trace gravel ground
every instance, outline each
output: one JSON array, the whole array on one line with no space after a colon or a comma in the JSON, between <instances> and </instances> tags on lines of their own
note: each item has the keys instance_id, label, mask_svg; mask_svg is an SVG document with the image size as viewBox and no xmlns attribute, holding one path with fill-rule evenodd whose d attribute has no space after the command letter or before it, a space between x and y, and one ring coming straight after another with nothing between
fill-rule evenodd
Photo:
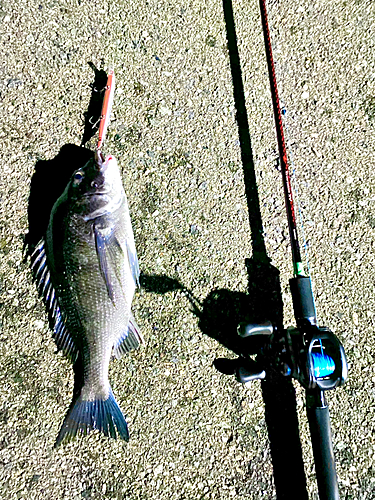
<instances>
[{"instance_id":1,"label":"gravel ground","mask_svg":"<svg viewBox=\"0 0 375 500\"><path fill-rule=\"evenodd\" d=\"M249 312L258 305L276 315L268 285L256 296L249 283L254 236L249 229L260 220L243 161L253 158L267 254L279 275L285 325L294 324L288 282L292 272L280 172L276 168L277 151L258 2L253 1L197 2L63 0L0 1L0 90L1 94L0 125L2 168L0 195L0 327L0 497L12 499L238 499L272 499L276 494L262 390L258 381L246 388L214 368L213 361L220 357L234 357L235 345L219 323L229 316L228 330L235 322L230 315L249 293ZM374 418L375 400L373 260L375 220L372 208L375 198L374 138L375 124L375 4L369 0L296 1L269 2L269 13L281 98L286 106L290 148L296 168L319 321L331 328L344 344L350 366L348 384L328 395L340 491L344 499L375 499L375 463ZM111 65L115 68L117 83L113 117L104 151L118 157L129 202L144 285L134 299L134 313L146 339L146 346L121 361L111 363L110 376L115 394L128 419L131 439L127 445L94 434L54 450L53 444L73 394L73 371L66 359L56 354L44 311L21 251L27 230L30 183L37 163L44 166L46 200L58 176L53 160L65 144L73 153L64 160L70 169L75 167L77 147L81 144L95 73ZM233 9L249 129L238 128L227 35ZM296 401L309 499L318 498L302 389L296 386ZM297 472L283 470L292 492ZM48 217L46 206L39 219ZM234 75L238 89L240 72ZM283 459L288 466L288 449Z\"/></svg>"}]
</instances>

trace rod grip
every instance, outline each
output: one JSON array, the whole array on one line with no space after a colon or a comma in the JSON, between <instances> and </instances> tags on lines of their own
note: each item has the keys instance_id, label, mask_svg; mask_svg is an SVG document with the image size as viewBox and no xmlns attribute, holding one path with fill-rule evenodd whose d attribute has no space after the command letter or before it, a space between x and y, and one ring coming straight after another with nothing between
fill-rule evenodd
<instances>
[{"instance_id":1,"label":"rod grip","mask_svg":"<svg viewBox=\"0 0 375 500\"><path fill-rule=\"evenodd\" d=\"M333 451L330 422L328 405L323 407L307 407L307 413L311 436L316 472L320 500L339 500L339 495L334 456Z\"/></svg>"},{"instance_id":2,"label":"rod grip","mask_svg":"<svg viewBox=\"0 0 375 500\"><path fill-rule=\"evenodd\" d=\"M306 319L312 326L317 324L316 312L312 290L310 277L298 276L290 279L290 288L293 302L294 312L297 324L299 326L306 323Z\"/></svg>"}]
</instances>

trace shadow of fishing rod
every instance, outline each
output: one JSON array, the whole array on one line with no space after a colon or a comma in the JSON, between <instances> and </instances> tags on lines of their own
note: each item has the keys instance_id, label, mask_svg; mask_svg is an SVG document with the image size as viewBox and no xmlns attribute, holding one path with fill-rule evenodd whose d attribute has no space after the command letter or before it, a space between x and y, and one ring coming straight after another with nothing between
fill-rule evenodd
<instances>
[{"instance_id":1,"label":"shadow of fishing rod","mask_svg":"<svg viewBox=\"0 0 375 500\"><path fill-rule=\"evenodd\" d=\"M260 347L257 343L257 339L239 337L237 329L239 324L258 324L267 320L283 331L283 308L279 276L279 271L271 265L266 250L263 235L263 230L245 100L232 5L230 0L222 0L227 33L227 39L240 144L253 250L253 258L245 260L248 273L248 294L222 289L213 290L201 303L179 281L164 275L141 275L140 279L141 287L150 292L162 294L175 290L179 290L186 295L192 306L192 310L199 320L198 325L202 332L239 356L236 360L220 358L215 360L214 365L221 372L228 375L234 375L247 356L259 353ZM308 499L297 415L295 392L292 382L267 366L267 378L262 381L262 392L265 405L265 414L270 444L277 498L304 500ZM251 495L253 487L250 481L242 487L244 492Z\"/></svg>"},{"instance_id":2,"label":"shadow of fishing rod","mask_svg":"<svg viewBox=\"0 0 375 500\"><path fill-rule=\"evenodd\" d=\"M265 318L270 318L270 306L273 320L281 311L274 306L280 300L279 273L273 266L248 259L247 263L249 274L249 294L223 289L212 290L205 299L200 301L179 281L165 275L151 275L141 274L140 279L141 288L148 292L163 294L174 291L181 291L189 301L192 307L192 311L198 319L198 326L204 334L212 338L237 355L237 359L218 358L213 362L216 369L226 375L234 375L247 356L258 354L260 347L256 339L243 338L238 335L237 329L238 325L260 322ZM294 388L291 382L278 374L267 370L267 380L262 381L262 388L274 473L275 486L278 499L308 499L299 436ZM242 486L243 492L250 495L253 491L253 485L250 481ZM262 343L263 339L257 339Z\"/></svg>"},{"instance_id":3,"label":"shadow of fishing rod","mask_svg":"<svg viewBox=\"0 0 375 500\"><path fill-rule=\"evenodd\" d=\"M271 266L264 243L262 222L256 180L242 76L232 4L231 0L223 0L223 9L227 34L227 40L232 78L237 121L241 152L253 250L253 257L246 262L248 271L248 301L251 319L250 323L258 323L267 320L283 329L283 308L278 270ZM266 379L262 381L262 392L265 405L265 413L270 443L277 499L296 498L302 500L308 498L301 446L294 388L290 379L286 379L278 373L268 370Z\"/></svg>"}]
</instances>

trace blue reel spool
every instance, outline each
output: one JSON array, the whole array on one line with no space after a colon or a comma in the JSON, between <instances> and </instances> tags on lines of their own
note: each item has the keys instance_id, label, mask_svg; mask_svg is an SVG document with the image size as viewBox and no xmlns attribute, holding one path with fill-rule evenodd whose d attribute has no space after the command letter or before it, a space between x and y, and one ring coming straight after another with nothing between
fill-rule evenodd
<instances>
[{"instance_id":1,"label":"blue reel spool","mask_svg":"<svg viewBox=\"0 0 375 500\"><path fill-rule=\"evenodd\" d=\"M328 377L334 373L335 369L335 364L332 358L328 355L323 352L318 353L312 353L312 357L314 373L315 377L319 379L323 378Z\"/></svg>"},{"instance_id":2,"label":"blue reel spool","mask_svg":"<svg viewBox=\"0 0 375 500\"><path fill-rule=\"evenodd\" d=\"M316 334L312 336L308 347L307 358L307 376L303 383L310 389L317 387L322 391L330 390L344 383L347 377L347 363L343 347L337 338L329 330L324 327L316 328Z\"/></svg>"}]
</instances>

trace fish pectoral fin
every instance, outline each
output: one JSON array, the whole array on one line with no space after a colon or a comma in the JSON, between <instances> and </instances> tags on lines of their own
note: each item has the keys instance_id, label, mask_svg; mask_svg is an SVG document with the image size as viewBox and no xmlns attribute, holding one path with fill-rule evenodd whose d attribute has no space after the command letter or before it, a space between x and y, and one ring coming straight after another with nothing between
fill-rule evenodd
<instances>
[{"instance_id":1,"label":"fish pectoral fin","mask_svg":"<svg viewBox=\"0 0 375 500\"><path fill-rule=\"evenodd\" d=\"M113 356L119 359L125 354L130 351L139 347L139 345L144 343L144 340L139 328L132 314L131 314L128 325L125 331L121 334L119 338L115 343L113 347Z\"/></svg>"},{"instance_id":2,"label":"fish pectoral fin","mask_svg":"<svg viewBox=\"0 0 375 500\"><path fill-rule=\"evenodd\" d=\"M114 306L115 304L115 298L112 284L110 278L110 261L113 261L113 255L111 255L110 246L106 238L94 224L94 232L95 238L96 252L98 257L100 272L104 280L107 289L108 295Z\"/></svg>"},{"instance_id":3,"label":"fish pectoral fin","mask_svg":"<svg viewBox=\"0 0 375 500\"><path fill-rule=\"evenodd\" d=\"M34 280L38 289L39 294L42 298L47 310L49 319L49 325L53 332L53 337L58 349L62 351L74 363L78 355L78 350L71 335L68 330L66 324L66 316L60 305L57 295L51 280L50 271L48 267L44 238L42 238L31 255L31 268Z\"/></svg>"},{"instance_id":4,"label":"fish pectoral fin","mask_svg":"<svg viewBox=\"0 0 375 500\"><path fill-rule=\"evenodd\" d=\"M94 223L94 230L96 249L101 274L104 280L110 298L114 305L116 299L113 286L111 281L115 276L118 280L121 287L122 284L121 267L118 263L123 262L124 257L127 256L130 271L136 285L140 286L139 281L139 277L140 273L137 255L133 238L126 238L121 244L115 234L103 235L100 229Z\"/></svg>"}]
</instances>

